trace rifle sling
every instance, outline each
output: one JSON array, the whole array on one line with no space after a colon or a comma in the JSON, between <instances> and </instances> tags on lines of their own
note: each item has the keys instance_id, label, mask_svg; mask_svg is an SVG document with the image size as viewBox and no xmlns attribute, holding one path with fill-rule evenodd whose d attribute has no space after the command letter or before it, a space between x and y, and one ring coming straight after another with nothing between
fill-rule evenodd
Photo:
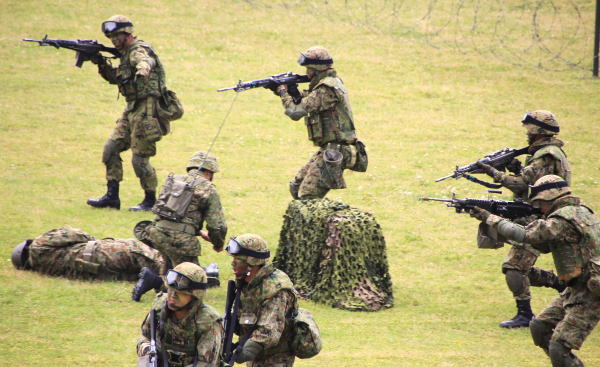
<instances>
[{"instance_id":1,"label":"rifle sling","mask_svg":"<svg viewBox=\"0 0 600 367\"><path fill-rule=\"evenodd\" d=\"M470 181L481 185L486 187L491 188L498 189L502 187L502 185L501 184L497 184L489 183L485 181L479 179L471 175L465 173L463 176L464 177Z\"/></svg>"}]
</instances>

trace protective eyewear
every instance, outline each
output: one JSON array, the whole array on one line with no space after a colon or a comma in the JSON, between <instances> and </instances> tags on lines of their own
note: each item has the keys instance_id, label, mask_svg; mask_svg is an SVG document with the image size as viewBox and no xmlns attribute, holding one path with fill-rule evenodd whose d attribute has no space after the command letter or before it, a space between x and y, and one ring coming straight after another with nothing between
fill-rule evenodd
<instances>
[{"instance_id":1,"label":"protective eyewear","mask_svg":"<svg viewBox=\"0 0 600 367\"><path fill-rule=\"evenodd\" d=\"M532 124L540 127L547 130L557 133L561 130L558 126L552 126L548 124L538 120L527 112L526 112L521 122L525 124Z\"/></svg>"},{"instance_id":2,"label":"protective eyewear","mask_svg":"<svg viewBox=\"0 0 600 367\"><path fill-rule=\"evenodd\" d=\"M189 291L198 289L202 290L203 289L207 289L208 283L196 282L190 279L186 276L178 272L170 269L167 273L166 278L167 285L180 291Z\"/></svg>"},{"instance_id":3,"label":"protective eyewear","mask_svg":"<svg viewBox=\"0 0 600 367\"><path fill-rule=\"evenodd\" d=\"M255 258L261 259L265 259L270 257L270 251L268 250L265 252L259 252L245 248L240 244L236 240L236 239L232 237L229 242L225 250L230 254L234 256L240 255L241 256L249 256Z\"/></svg>"},{"instance_id":4,"label":"protective eyewear","mask_svg":"<svg viewBox=\"0 0 600 367\"><path fill-rule=\"evenodd\" d=\"M298 64L302 66L311 65L326 65L333 64L333 60L331 59L320 60L307 57L307 56L302 53L300 53L300 55L298 59Z\"/></svg>"},{"instance_id":5,"label":"protective eyewear","mask_svg":"<svg viewBox=\"0 0 600 367\"><path fill-rule=\"evenodd\" d=\"M117 30L118 29L125 27L131 27L134 25L130 22L125 22L105 21L107 22L103 22L101 28L102 32L106 35L111 33Z\"/></svg>"}]
</instances>

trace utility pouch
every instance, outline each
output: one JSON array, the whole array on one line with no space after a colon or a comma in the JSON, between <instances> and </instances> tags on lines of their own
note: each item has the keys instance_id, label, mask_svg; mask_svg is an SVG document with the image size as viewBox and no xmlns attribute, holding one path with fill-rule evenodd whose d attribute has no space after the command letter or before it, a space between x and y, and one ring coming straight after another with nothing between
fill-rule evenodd
<instances>
[{"instance_id":1,"label":"utility pouch","mask_svg":"<svg viewBox=\"0 0 600 367\"><path fill-rule=\"evenodd\" d=\"M145 140L149 142L154 142L159 141L162 137L162 132L160 124L155 112L156 100L149 96L146 100L146 114L142 117L141 126L142 134Z\"/></svg>"},{"instance_id":2,"label":"utility pouch","mask_svg":"<svg viewBox=\"0 0 600 367\"><path fill-rule=\"evenodd\" d=\"M480 223L478 229L477 238L477 242L478 248L483 249L498 249L504 246L505 239L497 233L497 231L484 223Z\"/></svg>"},{"instance_id":3,"label":"utility pouch","mask_svg":"<svg viewBox=\"0 0 600 367\"><path fill-rule=\"evenodd\" d=\"M99 264L90 262L79 258L80 259L75 259L74 266L75 270L80 272L97 275L100 269L100 265Z\"/></svg>"},{"instance_id":4,"label":"utility pouch","mask_svg":"<svg viewBox=\"0 0 600 367\"><path fill-rule=\"evenodd\" d=\"M171 90L167 90L159 100L158 111L158 117L163 120L167 121L167 122L176 120L181 118L184 114L184 110L182 105L175 92Z\"/></svg>"},{"instance_id":5,"label":"utility pouch","mask_svg":"<svg viewBox=\"0 0 600 367\"><path fill-rule=\"evenodd\" d=\"M307 310L299 307L293 316L293 338L290 346L293 354L297 357L302 359L314 357L319 353L322 348L322 343L318 326L312 314Z\"/></svg>"},{"instance_id":6,"label":"utility pouch","mask_svg":"<svg viewBox=\"0 0 600 367\"><path fill-rule=\"evenodd\" d=\"M182 176L175 176L172 174L168 176L155 205L151 210L162 218L177 222L179 222L183 219L192 200L194 193L196 180L188 182L181 178Z\"/></svg>"},{"instance_id":7,"label":"utility pouch","mask_svg":"<svg viewBox=\"0 0 600 367\"><path fill-rule=\"evenodd\" d=\"M361 141L357 140L355 144L356 150L356 157L355 159L356 163L352 166L347 168L351 170L359 172L366 172L368 165L368 158L367 151L365 145Z\"/></svg>"},{"instance_id":8,"label":"utility pouch","mask_svg":"<svg viewBox=\"0 0 600 367\"><path fill-rule=\"evenodd\" d=\"M596 256L590 260L589 265L589 271L590 275L587 284L588 289L596 296L600 297L600 256Z\"/></svg>"},{"instance_id":9,"label":"utility pouch","mask_svg":"<svg viewBox=\"0 0 600 367\"><path fill-rule=\"evenodd\" d=\"M321 170L321 174L319 178L319 186L331 189L341 189L347 187L343 178L343 155L340 151L339 145L329 143L327 147L323 152L323 164Z\"/></svg>"},{"instance_id":10,"label":"utility pouch","mask_svg":"<svg viewBox=\"0 0 600 367\"><path fill-rule=\"evenodd\" d=\"M305 123L307 127L308 134L309 140L314 141L320 141L323 137L323 130L319 115L315 113L314 115L310 115L305 118Z\"/></svg>"}]
</instances>

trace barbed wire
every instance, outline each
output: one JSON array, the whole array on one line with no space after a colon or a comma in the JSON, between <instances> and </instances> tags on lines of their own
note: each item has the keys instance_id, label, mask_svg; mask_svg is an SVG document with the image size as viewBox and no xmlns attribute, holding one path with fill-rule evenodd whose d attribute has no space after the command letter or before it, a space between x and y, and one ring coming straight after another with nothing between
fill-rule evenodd
<instances>
[{"instance_id":1,"label":"barbed wire","mask_svg":"<svg viewBox=\"0 0 600 367\"><path fill-rule=\"evenodd\" d=\"M538 68L543 70L562 71L576 69L591 70L594 4L593 0L431 0L419 1L396 0L281 0L277 2L264 0L243 0L251 6L273 8L279 7L288 11L306 11L333 22L343 22L371 33L386 35L396 38L410 37L423 42L433 48L451 48L465 55L477 54L485 58L491 57L514 66Z\"/></svg>"}]
</instances>

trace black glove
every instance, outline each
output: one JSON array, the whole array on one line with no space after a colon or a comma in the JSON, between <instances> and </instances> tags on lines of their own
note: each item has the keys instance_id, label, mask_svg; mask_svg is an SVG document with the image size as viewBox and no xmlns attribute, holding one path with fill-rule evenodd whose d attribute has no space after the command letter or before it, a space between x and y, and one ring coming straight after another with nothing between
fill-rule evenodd
<instances>
[{"instance_id":1,"label":"black glove","mask_svg":"<svg viewBox=\"0 0 600 367\"><path fill-rule=\"evenodd\" d=\"M244 345L241 352L236 356L235 363L243 363L249 361L255 360L262 351L263 351L264 347L260 344L249 339Z\"/></svg>"},{"instance_id":2,"label":"black glove","mask_svg":"<svg viewBox=\"0 0 600 367\"><path fill-rule=\"evenodd\" d=\"M104 57L98 53L91 55L88 58L93 64L100 65L104 64L106 62Z\"/></svg>"},{"instance_id":3,"label":"black glove","mask_svg":"<svg viewBox=\"0 0 600 367\"><path fill-rule=\"evenodd\" d=\"M272 83L264 86L264 88L271 90L275 95L279 96L279 94L277 92L278 85L274 83Z\"/></svg>"},{"instance_id":4,"label":"black glove","mask_svg":"<svg viewBox=\"0 0 600 367\"><path fill-rule=\"evenodd\" d=\"M521 174L522 166L521 161L515 158L513 158L513 159L506 167L507 170L512 173L516 175L520 175Z\"/></svg>"},{"instance_id":5,"label":"black glove","mask_svg":"<svg viewBox=\"0 0 600 367\"><path fill-rule=\"evenodd\" d=\"M482 222L486 222L487 218L492 214L490 212L484 209L477 207L475 207L470 210L470 213L471 217L475 218L481 221Z\"/></svg>"},{"instance_id":6,"label":"black glove","mask_svg":"<svg viewBox=\"0 0 600 367\"><path fill-rule=\"evenodd\" d=\"M477 161L477 166L485 173L489 176L493 178L495 174L497 171L495 168L481 161Z\"/></svg>"},{"instance_id":7,"label":"black glove","mask_svg":"<svg viewBox=\"0 0 600 367\"><path fill-rule=\"evenodd\" d=\"M295 104L299 104L301 101L302 97L298 89L298 84L296 83L292 83L294 84L289 84L287 87L287 91L290 96L292 97Z\"/></svg>"}]
</instances>

